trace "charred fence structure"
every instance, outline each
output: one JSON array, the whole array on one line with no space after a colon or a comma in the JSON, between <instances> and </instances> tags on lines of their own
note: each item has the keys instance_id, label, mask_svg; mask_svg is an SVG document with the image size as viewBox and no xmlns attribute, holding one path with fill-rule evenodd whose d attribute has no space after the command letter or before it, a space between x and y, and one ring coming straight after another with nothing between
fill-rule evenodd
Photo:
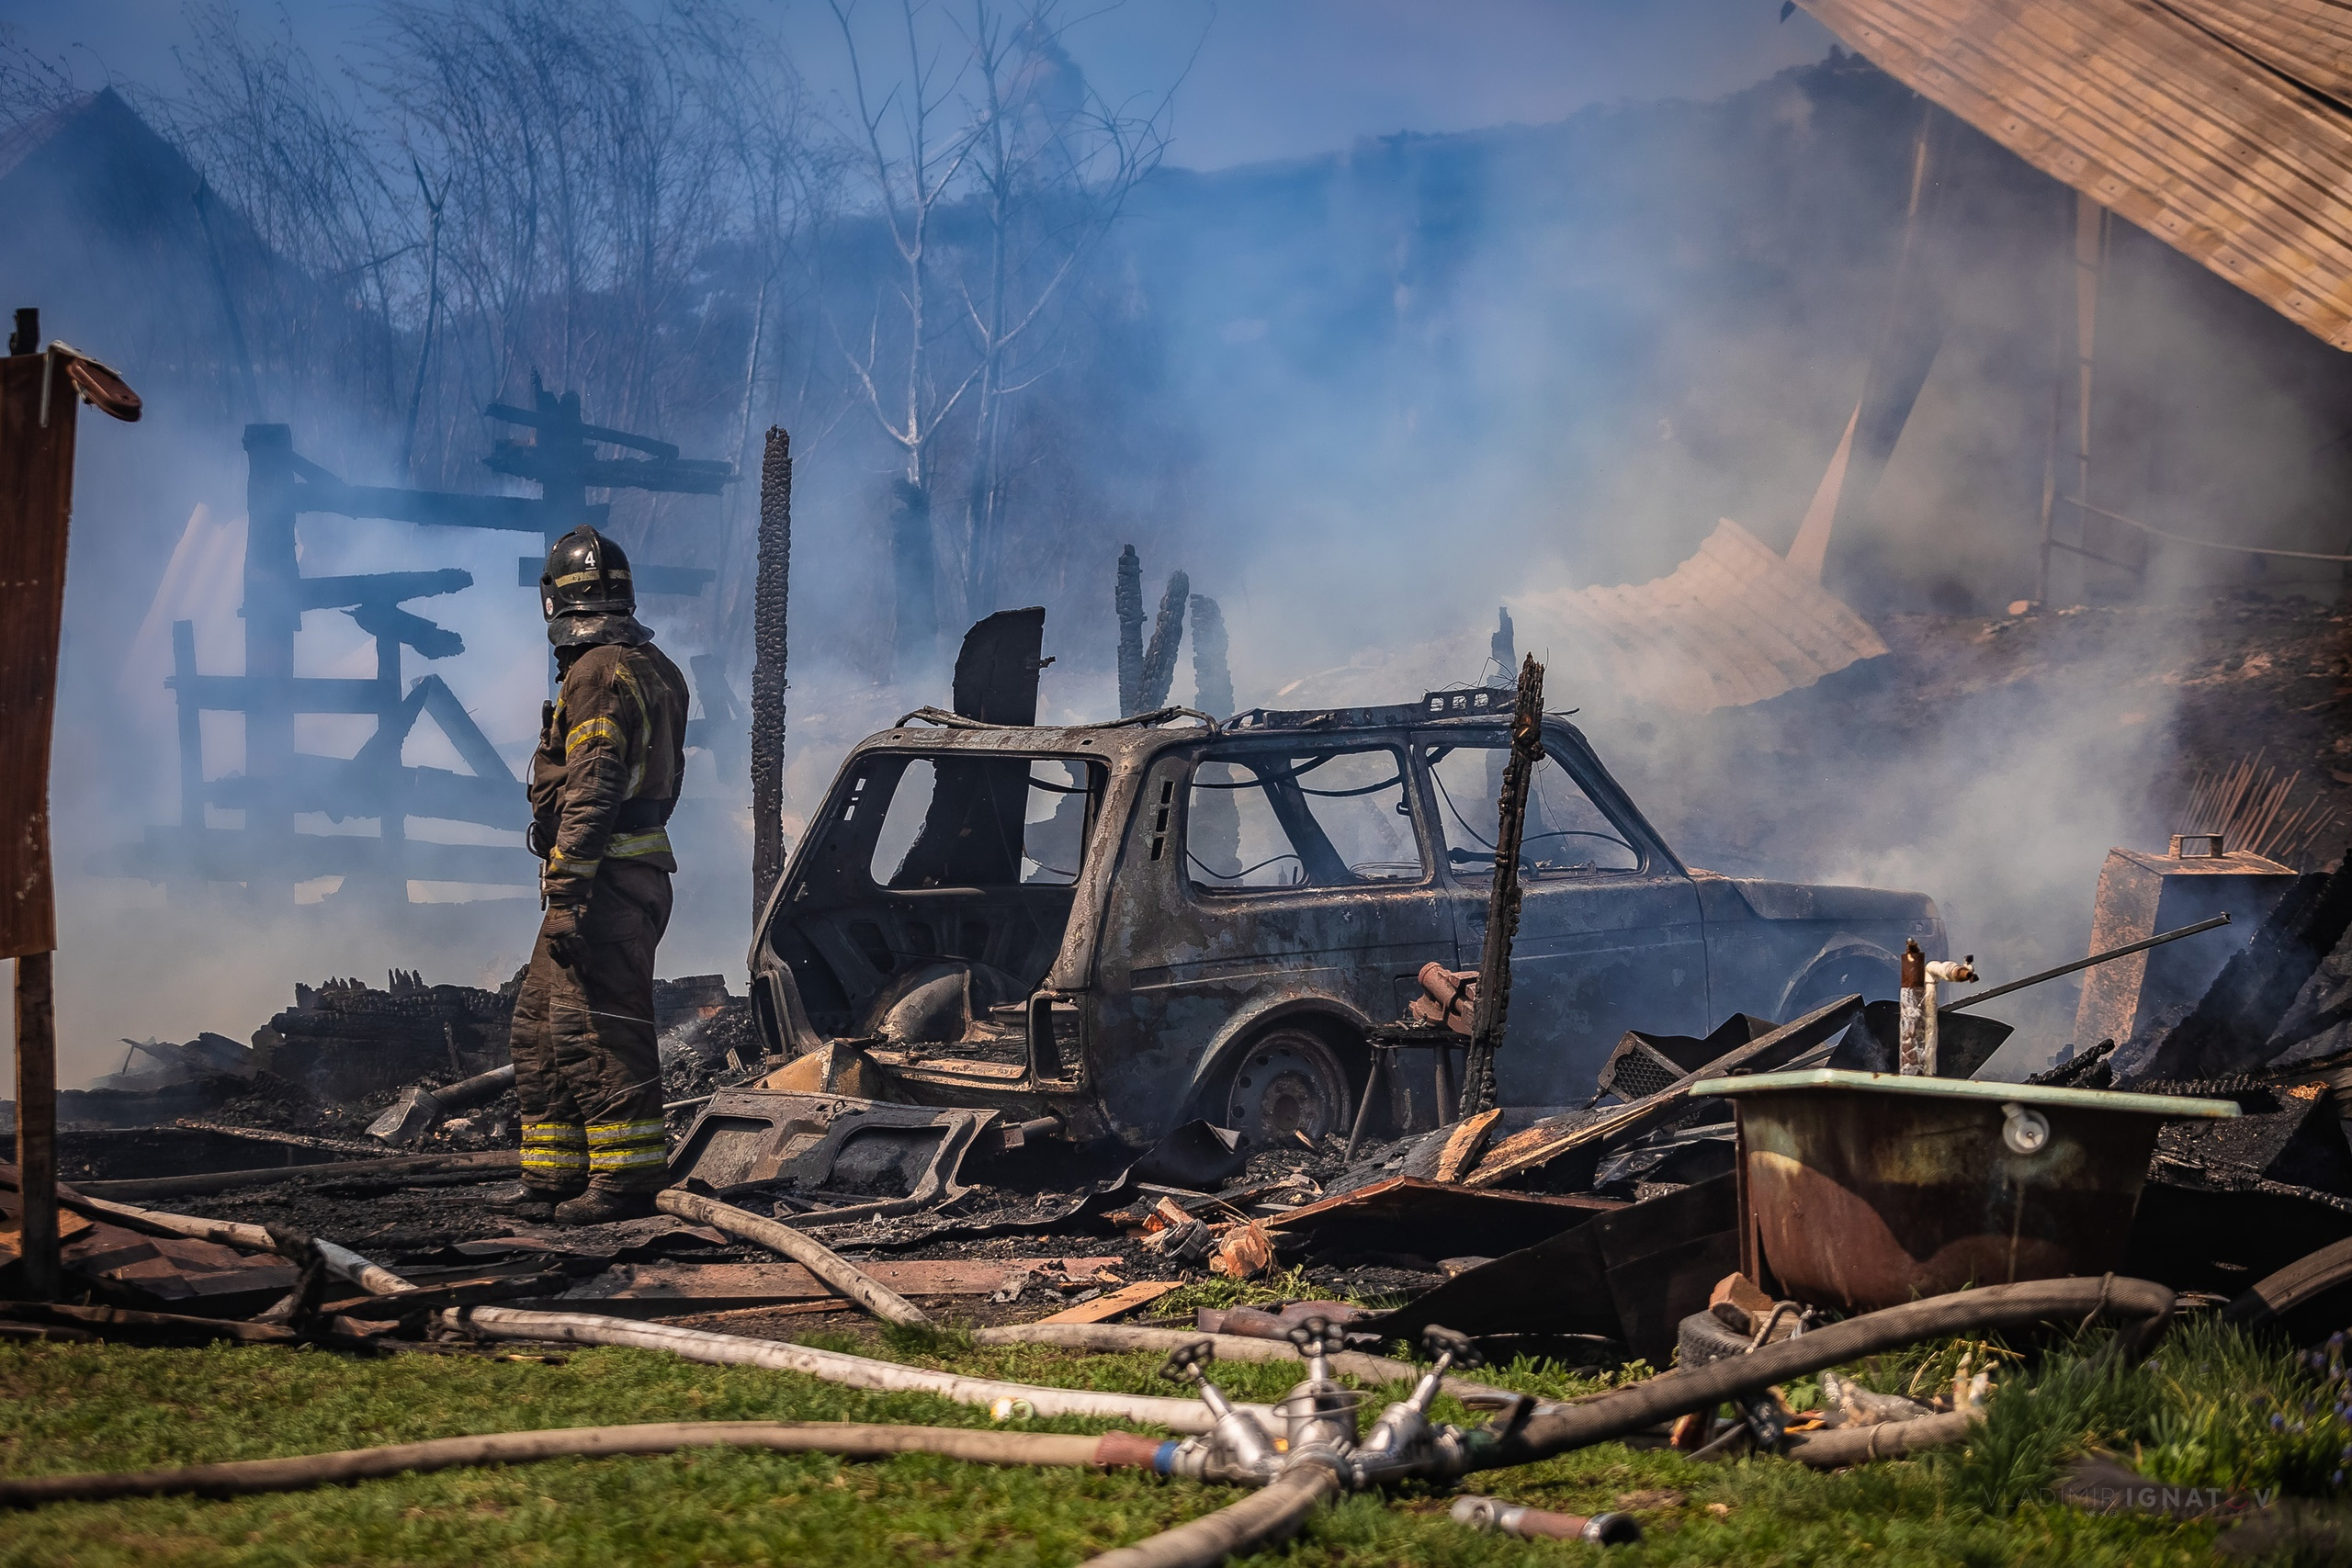
<instances>
[{"instance_id":1,"label":"charred fence structure","mask_svg":"<svg viewBox=\"0 0 2352 1568\"><path fill-rule=\"evenodd\" d=\"M339 875L338 896L387 904L406 903L412 880L493 886L532 886L537 864L520 846L440 843L410 836L412 817L519 831L526 819L521 783L440 674L404 679L407 652L435 662L463 653L462 637L405 606L473 586L472 574L460 569L305 576L299 562L299 518L319 514L532 536L539 551L516 558L517 585L536 588L546 547L576 525L607 525L611 505L587 501L591 489L714 496L735 477L727 463L686 458L669 442L584 423L577 393L550 394L535 381L532 407L492 403L487 417L530 431L531 439L499 439L484 464L495 472L538 485L538 497L474 495L351 484L298 453L290 425L256 423L246 428L248 522L243 572L244 672L211 675L198 670L193 622L175 622L172 637L181 789L181 821L150 828L144 840L101 867L173 885L242 883L257 895L289 902L295 884ZM295 648L306 611L341 610L377 644L373 677L298 676ZM715 658L692 660L705 716L690 727L689 742L740 760L735 733L745 716ZM351 758L298 750L299 715L372 715L376 729ZM201 715L226 711L243 716L244 761L242 773L207 776ZM469 770L405 765L401 751L420 720L430 716ZM705 592L715 571L648 563L636 568L639 592L692 596ZM377 818L378 836L299 831L298 816ZM211 808L242 812L241 827L213 826ZM634 457L601 457L598 447L617 447Z\"/></svg>"}]
</instances>

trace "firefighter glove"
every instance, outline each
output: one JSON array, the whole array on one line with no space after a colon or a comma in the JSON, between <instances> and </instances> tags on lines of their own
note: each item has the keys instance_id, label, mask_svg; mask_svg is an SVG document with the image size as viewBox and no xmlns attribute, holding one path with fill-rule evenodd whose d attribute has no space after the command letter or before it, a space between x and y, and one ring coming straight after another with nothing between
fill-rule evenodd
<instances>
[{"instance_id":1,"label":"firefighter glove","mask_svg":"<svg viewBox=\"0 0 2352 1568\"><path fill-rule=\"evenodd\" d=\"M552 959L560 967L575 971L584 968L589 955L589 944L582 930L585 909L581 904L549 904L547 910L543 929Z\"/></svg>"}]
</instances>

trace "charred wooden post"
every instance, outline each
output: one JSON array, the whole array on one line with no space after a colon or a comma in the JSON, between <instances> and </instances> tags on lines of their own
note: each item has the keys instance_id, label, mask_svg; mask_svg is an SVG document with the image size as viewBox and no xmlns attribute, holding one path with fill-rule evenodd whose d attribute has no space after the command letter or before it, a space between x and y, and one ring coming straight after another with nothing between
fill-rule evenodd
<instances>
[{"instance_id":1,"label":"charred wooden post","mask_svg":"<svg viewBox=\"0 0 2352 1568\"><path fill-rule=\"evenodd\" d=\"M1139 558L1133 545L1124 547L1118 561L1114 594L1114 606L1119 630L1117 656L1118 696L1121 717L1143 711L1140 700L1144 658L1143 623L1144 615Z\"/></svg>"},{"instance_id":2,"label":"charred wooden post","mask_svg":"<svg viewBox=\"0 0 2352 1568\"><path fill-rule=\"evenodd\" d=\"M1193 651L1196 691L1194 705L1222 721L1236 713L1238 707L1228 661L1228 637L1219 604L1212 598L1194 594L1191 599ZM1210 788L1195 795L1187 835L1191 851L1206 865L1239 867L1239 808L1234 791ZM1227 764L1204 763L1204 776L1230 783L1232 771Z\"/></svg>"},{"instance_id":3,"label":"charred wooden post","mask_svg":"<svg viewBox=\"0 0 2352 1568\"><path fill-rule=\"evenodd\" d=\"M253 423L244 430L243 445L249 459L246 547L243 565L243 776L248 795L243 804L243 829L260 853L246 884L258 897L273 892L290 904L295 875L284 866L277 842L293 834L295 808L288 778L295 767L295 645L302 615L297 537L296 461L290 425ZM193 693L182 692L181 702L194 701Z\"/></svg>"},{"instance_id":4,"label":"charred wooden post","mask_svg":"<svg viewBox=\"0 0 2352 1568\"><path fill-rule=\"evenodd\" d=\"M1498 800L1498 821L1490 902L1479 970L1477 1003L1465 1065L1459 1115L1465 1119L1497 1104L1492 1057L1505 1032L1510 988L1510 961L1521 908L1519 870L1533 770L1542 756L1544 666L1525 657L1519 674L1510 755Z\"/></svg>"},{"instance_id":5,"label":"charred wooden post","mask_svg":"<svg viewBox=\"0 0 2352 1568\"><path fill-rule=\"evenodd\" d=\"M488 417L533 431L531 441L499 439L483 464L495 472L537 483L542 490L526 527L541 535L541 552L517 561L520 584L536 588L546 549L575 525L605 525L610 505L586 502L588 489L630 489L658 493L718 496L736 475L725 460L684 458L674 443L585 423L578 392L548 393L534 376L532 409L493 402L483 411ZM634 581L639 593L697 595L717 577L713 569L672 566L633 561ZM428 513L417 521L449 524L432 501L462 502L462 497L427 497L420 492L377 491L369 495L416 495ZM594 450L603 446L642 455L625 458L599 457ZM404 516L405 513L389 512L368 515Z\"/></svg>"},{"instance_id":6,"label":"charred wooden post","mask_svg":"<svg viewBox=\"0 0 2352 1568\"><path fill-rule=\"evenodd\" d=\"M1204 595L1191 595L1192 630L1197 706L1221 720L1236 712L1236 701L1228 660L1229 637L1217 602Z\"/></svg>"},{"instance_id":7,"label":"charred wooden post","mask_svg":"<svg viewBox=\"0 0 2352 1568\"><path fill-rule=\"evenodd\" d=\"M1170 575L1161 601L1151 638L1144 656L1136 712L1149 712L1165 705L1171 687L1183 633L1183 624L1189 595L1189 578L1180 570Z\"/></svg>"},{"instance_id":8,"label":"charred wooden post","mask_svg":"<svg viewBox=\"0 0 2352 1568\"><path fill-rule=\"evenodd\" d=\"M52 954L56 941L48 788L79 398L85 397L116 418L137 419L140 400L109 371L57 344L41 351L37 311L18 310L8 357L0 361L0 956L14 959L20 1294L36 1301L54 1300L60 1285L56 1196L56 1089Z\"/></svg>"},{"instance_id":9,"label":"charred wooden post","mask_svg":"<svg viewBox=\"0 0 2352 1568\"><path fill-rule=\"evenodd\" d=\"M784 847L781 818L787 687L786 668L791 523L792 465L789 433L778 425L767 433L763 466L754 615L755 657L751 693L752 804L754 817L753 911L757 919L783 871Z\"/></svg>"},{"instance_id":10,"label":"charred wooden post","mask_svg":"<svg viewBox=\"0 0 2352 1568\"><path fill-rule=\"evenodd\" d=\"M16 958L15 991L17 1157L20 1204L18 1244L23 1296L29 1301L54 1301L62 1285L57 1199L55 1036L52 953L43 951L22 953Z\"/></svg>"}]
</instances>

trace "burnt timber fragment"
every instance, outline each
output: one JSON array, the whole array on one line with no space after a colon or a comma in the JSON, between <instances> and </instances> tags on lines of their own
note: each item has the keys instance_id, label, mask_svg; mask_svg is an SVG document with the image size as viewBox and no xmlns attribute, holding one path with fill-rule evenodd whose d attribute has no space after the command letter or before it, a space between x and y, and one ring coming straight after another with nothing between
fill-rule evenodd
<instances>
[{"instance_id":1,"label":"burnt timber fragment","mask_svg":"<svg viewBox=\"0 0 2352 1568\"><path fill-rule=\"evenodd\" d=\"M1144 655L1144 612L1140 561L1134 545L1124 546L1117 563L1114 589L1114 612L1118 626L1117 669L1120 716L1130 716L1145 710L1142 700Z\"/></svg>"},{"instance_id":2,"label":"burnt timber fragment","mask_svg":"<svg viewBox=\"0 0 2352 1568\"><path fill-rule=\"evenodd\" d=\"M2143 1063L2124 1070L2128 1080L2212 1078L2261 1066L2277 1055L2269 1043L2305 986L2352 929L2352 876L2342 871L2299 877L2261 923L2246 948L2229 959L2192 1012L2148 1050Z\"/></svg>"},{"instance_id":3,"label":"burnt timber fragment","mask_svg":"<svg viewBox=\"0 0 2352 1568\"><path fill-rule=\"evenodd\" d=\"M1176 571L1169 578L1149 642L1143 656L1138 686L1139 712L1153 712L1165 705L1174 678L1190 594L1189 579L1183 571Z\"/></svg>"},{"instance_id":4,"label":"burnt timber fragment","mask_svg":"<svg viewBox=\"0 0 2352 1568\"><path fill-rule=\"evenodd\" d=\"M787 643L791 526L792 462L788 432L776 425L767 432L763 464L753 626L755 649L751 697L751 784L753 818L752 911L756 922L784 868L784 840L782 817L787 682Z\"/></svg>"},{"instance_id":5,"label":"burnt timber fragment","mask_svg":"<svg viewBox=\"0 0 2352 1568\"><path fill-rule=\"evenodd\" d=\"M1509 752L1498 799L1498 826L1487 920L1484 936L1476 1009L1465 1062L1460 1114L1465 1119L1488 1110L1495 1102L1493 1059L1506 1028L1510 994L1510 951L1521 919L1520 865L1533 767L1542 756L1544 667L1529 655L1520 669Z\"/></svg>"}]
</instances>

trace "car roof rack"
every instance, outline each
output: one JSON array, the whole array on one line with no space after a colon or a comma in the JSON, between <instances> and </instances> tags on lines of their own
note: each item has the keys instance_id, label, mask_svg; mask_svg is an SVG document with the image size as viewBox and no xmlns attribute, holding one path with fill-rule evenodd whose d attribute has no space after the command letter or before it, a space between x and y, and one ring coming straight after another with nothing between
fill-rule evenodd
<instances>
[{"instance_id":1,"label":"car roof rack","mask_svg":"<svg viewBox=\"0 0 2352 1568\"><path fill-rule=\"evenodd\" d=\"M1065 730L1103 730L1128 728L1154 728L1182 717L1195 719L1211 732L1219 729L1218 722L1208 713L1191 707L1169 706L1114 719L1070 725L1044 725L1012 726L980 719L928 705L902 716L892 728L905 728L917 720L945 728L974 730L1019 728Z\"/></svg>"},{"instance_id":2,"label":"car roof rack","mask_svg":"<svg viewBox=\"0 0 2352 1568\"><path fill-rule=\"evenodd\" d=\"M1299 710L1253 709L1229 719L1225 728L1230 731L1281 729L1317 730L1382 728L1450 720L1507 720L1516 706L1516 688L1504 686L1478 686L1430 691L1418 703Z\"/></svg>"}]
</instances>

